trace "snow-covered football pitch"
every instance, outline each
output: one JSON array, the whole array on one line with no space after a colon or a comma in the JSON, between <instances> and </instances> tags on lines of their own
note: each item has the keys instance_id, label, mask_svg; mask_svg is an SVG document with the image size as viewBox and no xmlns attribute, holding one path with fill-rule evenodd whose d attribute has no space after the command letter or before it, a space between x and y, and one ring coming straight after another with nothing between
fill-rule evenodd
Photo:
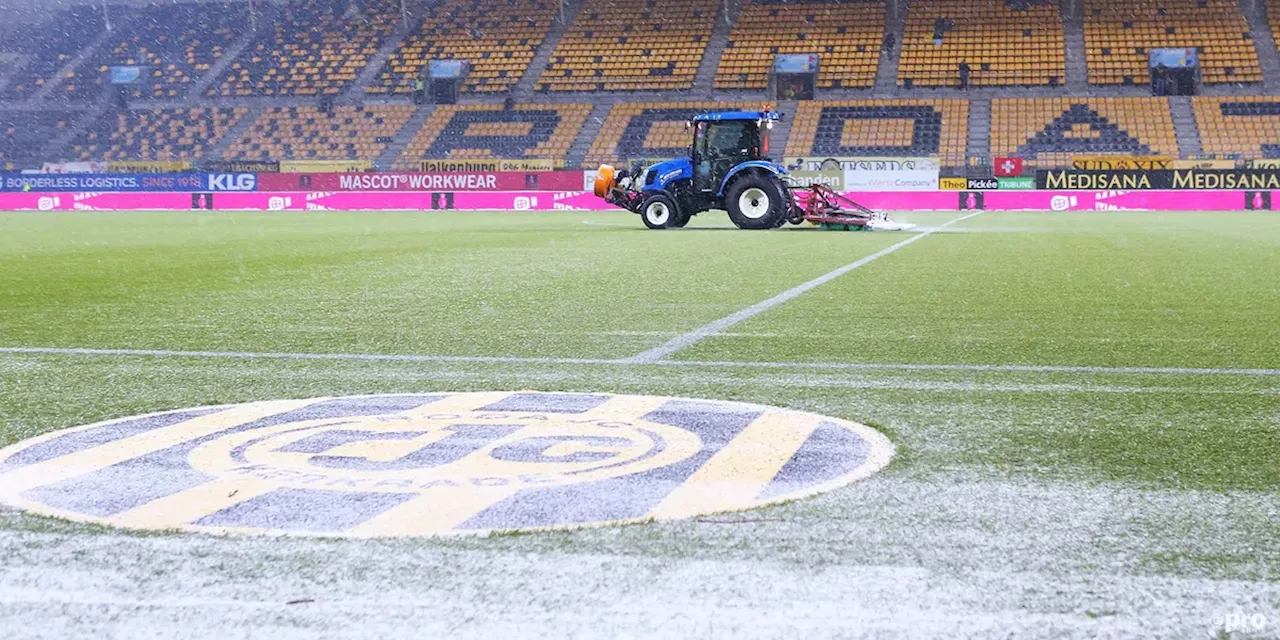
<instances>
[{"instance_id":1,"label":"snow-covered football pitch","mask_svg":"<svg viewBox=\"0 0 1280 640\"><path fill-rule=\"evenodd\" d=\"M629 214L400 213L214 214L0 214L0 499L61 519L0 505L0 621L5 637L688 637L1277 637L1280 623L1280 213L925 213L896 216L919 225L913 232L731 231L722 215L701 216L686 230L650 232ZM634 466L554 494L558 500L517 504L513 492L470 492L416 512L416 500L377 504L279 475L234 479L234 490L202 494L192 476L216 468L217 438L184 450L170 423L59 433L81 425L194 407L247 406L234 424L196 411L182 416L223 440L226 457L274 465L316 464L348 473L419 473L409 460L441 442L412 431L422 397L485 425L536 411L628 414L673 430ZM555 447L506 454L464 438L446 452L473 446L502 461L587 464L630 449L569 424ZM713 434L759 404L797 411L751 414L720 450L754 437L716 482L706 480L720 453L675 481L659 475ZM807 426L868 425L892 445L879 465L875 437L847 446L795 437L783 415L816 416ZM267 400L276 412L309 411L308 397L334 410L263 427L261 442L237 432ZM515 524L576 516L581 528L451 535L516 512ZM786 499L793 482L807 497L761 507L733 493L745 478ZM681 510L670 497L698 483L725 502ZM440 518L455 524L441 535L346 535L401 530ZM374 425L348 396L396 397ZM208 533L235 517L268 531ZM406 505L421 518L382 522L378 516ZM287 427L309 435L271 444ZM843 466L845 450L870 462ZM283 535L292 526L323 535ZM657 396L722 402L652 401Z\"/></svg>"}]
</instances>

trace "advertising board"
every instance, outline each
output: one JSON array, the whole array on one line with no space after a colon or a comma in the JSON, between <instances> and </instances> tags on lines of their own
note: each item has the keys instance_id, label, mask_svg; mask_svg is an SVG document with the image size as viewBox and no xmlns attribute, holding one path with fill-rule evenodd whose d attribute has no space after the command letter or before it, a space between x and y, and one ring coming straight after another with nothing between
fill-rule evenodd
<instances>
[{"instance_id":1,"label":"advertising board","mask_svg":"<svg viewBox=\"0 0 1280 640\"><path fill-rule=\"evenodd\" d=\"M344 173L369 171L372 167L372 161L366 160L339 160L335 161L323 160L286 160L279 162L279 171L285 173Z\"/></svg>"},{"instance_id":2,"label":"advertising board","mask_svg":"<svg viewBox=\"0 0 1280 640\"><path fill-rule=\"evenodd\" d=\"M563 162L543 159L474 159L458 160L436 159L424 159L419 161L419 171L427 173L479 172L510 172L533 171L538 172L555 170L563 166Z\"/></svg>"},{"instance_id":3,"label":"advertising board","mask_svg":"<svg viewBox=\"0 0 1280 640\"><path fill-rule=\"evenodd\" d=\"M966 190L995 190L999 188L999 183L997 179L993 178L969 178L966 182Z\"/></svg>"},{"instance_id":4,"label":"advertising board","mask_svg":"<svg viewBox=\"0 0 1280 640\"><path fill-rule=\"evenodd\" d=\"M1209 169L1228 170L1235 169L1239 166L1236 160L1224 159L1189 159L1187 160L1176 160L1172 162L1170 168L1175 169ZM1253 168L1280 168L1280 164L1272 167L1250 167Z\"/></svg>"},{"instance_id":5,"label":"advertising board","mask_svg":"<svg viewBox=\"0 0 1280 640\"><path fill-rule=\"evenodd\" d=\"M1029 176L1025 177L997 178L998 190L1028 190L1035 189L1035 178Z\"/></svg>"},{"instance_id":6,"label":"advertising board","mask_svg":"<svg viewBox=\"0 0 1280 640\"><path fill-rule=\"evenodd\" d=\"M83 173L61 174L18 174L8 173L0 177L0 192L75 192L79 191L122 192L209 191L209 186L207 174L93 174Z\"/></svg>"},{"instance_id":7,"label":"advertising board","mask_svg":"<svg viewBox=\"0 0 1280 640\"><path fill-rule=\"evenodd\" d=\"M43 163L41 170L37 173L54 174L80 174L103 173L108 172L108 163L100 161L77 161L75 162L49 162Z\"/></svg>"},{"instance_id":8,"label":"advertising board","mask_svg":"<svg viewBox=\"0 0 1280 640\"><path fill-rule=\"evenodd\" d=\"M1151 170L1170 169L1175 159L1167 156L1137 156L1115 155L1103 155L1099 156L1073 156L1071 162L1071 169L1096 171L1105 170Z\"/></svg>"},{"instance_id":9,"label":"advertising board","mask_svg":"<svg viewBox=\"0 0 1280 640\"><path fill-rule=\"evenodd\" d=\"M788 171L842 171L844 176L844 188L850 190L889 191L921 191L938 190L940 165L937 160L930 158L913 158L794 157L783 159Z\"/></svg>"},{"instance_id":10,"label":"advertising board","mask_svg":"<svg viewBox=\"0 0 1280 640\"><path fill-rule=\"evenodd\" d=\"M1223 170L1208 169L1167 170L1125 170L1103 171L1061 170L1037 170L1036 189L1063 190L1202 190L1235 189L1264 190L1280 189L1280 170L1242 169Z\"/></svg>"},{"instance_id":11,"label":"advertising board","mask_svg":"<svg viewBox=\"0 0 1280 640\"><path fill-rule=\"evenodd\" d=\"M793 189L806 188L813 184L820 184L836 191L844 191L844 175L842 171L793 171L788 174L791 178Z\"/></svg>"},{"instance_id":12,"label":"advertising board","mask_svg":"<svg viewBox=\"0 0 1280 640\"><path fill-rule=\"evenodd\" d=\"M182 173L190 170L190 163L183 161L109 161L107 165L106 171L112 173L154 174L159 173Z\"/></svg>"},{"instance_id":13,"label":"advertising board","mask_svg":"<svg viewBox=\"0 0 1280 640\"><path fill-rule=\"evenodd\" d=\"M347 191L511 191L529 190L572 191L584 190L582 171L550 171L546 172L476 172L454 173L295 173L263 174L258 177L258 191L291 191L302 190Z\"/></svg>"},{"instance_id":14,"label":"advertising board","mask_svg":"<svg viewBox=\"0 0 1280 640\"><path fill-rule=\"evenodd\" d=\"M0 193L0 210L87 211L181 210L206 209L224 211L422 211L467 210L522 211L585 210L616 212L622 220L633 216L584 191L552 192L524 191L508 192L293 192L157 193ZM1185 191L994 191L872 192L845 192L849 197L863 205L879 211L955 211L981 209L996 211L1234 211L1271 209L1277 190L1230 190L1204 191L1189 199Z\"/></svg>"},{"instance_id":15,"label":"advertising board","mask_svg":"<svg viewBox=\"0 0 1280 640\"><path fill-rule=\"evenodd\" d=\"M272 173L280 171L280 163L276 161L232 160L230 161L218 161L204 162L200 163L200 170L219 173Z\"/></svg>"}]
</instances>

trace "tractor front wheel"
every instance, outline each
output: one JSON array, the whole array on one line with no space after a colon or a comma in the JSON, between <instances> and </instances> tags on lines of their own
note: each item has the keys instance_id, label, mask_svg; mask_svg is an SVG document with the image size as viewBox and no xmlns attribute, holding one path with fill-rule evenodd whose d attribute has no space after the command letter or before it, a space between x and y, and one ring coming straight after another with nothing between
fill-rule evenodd
<instances>
[{"instance_id":1,"label":"tractor front wheel","mask_svg":"<svg viewBox=\"0 0 1280 640\"><path fill-rule=\"evenodd\" d=\"M673 199L665 194L654 194L646 199L641 205L640 212L644 224L651 229L681 228L687 221L687 217L683 217Z\"/></svg>"},{"instance_id":2,"label":"tractor front wheel","mask_svg":"<svg viewBox=\"0 0 1280 640\"><path fill-rule=\"evenodd\" d=\"M725 203L731 221L740 229L770 229L780 226L780 222L784 222L789 208L783 188L775 177L754 173L735 180L726 194Z\"/></svg>"}]
</instances>

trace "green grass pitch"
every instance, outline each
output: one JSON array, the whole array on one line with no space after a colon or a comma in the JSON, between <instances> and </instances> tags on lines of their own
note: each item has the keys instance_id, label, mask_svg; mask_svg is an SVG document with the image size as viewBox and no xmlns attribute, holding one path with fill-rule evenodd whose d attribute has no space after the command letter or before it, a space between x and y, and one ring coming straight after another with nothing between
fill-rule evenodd
<instances>
[{"instance_id":1,"label":"green grass pitch","mask_svg":"<svg viewBox=\"0 0 1280 640\"><path fill-rule=\"evenodd\" d=\"M301 540L128 533L37 517L0 507L0 619L21 637L122 636L278 637L732 635L751 637L1278 637L1280 627L1280 213L985 213L944 228L654 363L627 359L909 238L910 234L819 231L738 232L720 215L703 215L682 231L650 232L627 213L384 214L0 213L0 446L66 427L165 409L275 398L441 390L527 389L655 394L741 400L807 410L871 424L893 439L899 451L890 467L866 480L812 499L740 514L600 529L457 539ZM237 357L72 353L59 348L236 352ZM921 212L896 216L931 230L959 215ZM343 358L361 354L460 358L389 360Z\"/></svg>"}]
</instances>

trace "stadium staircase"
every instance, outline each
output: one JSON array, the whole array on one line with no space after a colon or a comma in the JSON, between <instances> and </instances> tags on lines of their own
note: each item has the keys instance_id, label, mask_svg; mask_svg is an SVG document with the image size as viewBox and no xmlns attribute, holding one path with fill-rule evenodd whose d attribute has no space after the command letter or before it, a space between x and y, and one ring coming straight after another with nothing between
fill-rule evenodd
<instances>
[{"instance_id":1,"label":"stadium staircase","mask_svg":"<svg viewBox=\"0 0 1280 640\"><path fill-rule=\"evenodd\" d=\"M435 109L435 105L427 104L419 107L394 136L391 143L386 146L381 154L374 161L374 168L383 171L391 170L394 166L397 159L412 142L415 136L424 125Z\"/></svg>"},{"instance_id":2,"label":"stadium staircase","mask_svg":"<svg viewBox=\"0 0 1280 640\"><path fill-rule=\"evenodd\" d=\"M13 62L10 66L4 68L0 68L0 92L8 85L11 77L20 70L24 63L21 59Z\"/></svg>"},{"instance_id":3,"label":"stadium staircase","mask_svg":"<svg viewBox=\"0 0 1280 640\"><path fill-rule=\"evenodd\" d=\"M599 103L594 105L583 126L576 136L568 151L566 162L568 167L579 167L586 170L592 170L596 167L580 167L604 123L613 105Z\"/></svg>"},{"instance_id":4,"label":"stadium staircase","mask_svg":"<svg viewBox=\"0 0 1280 640\"><path fill-rule=\"evenodd\" d=\"M713 30L706 47L693 81L693 93L697 98L710 97L714 89L715 79L723 54L727 47L731 33L732 26L741 10L741 0L730 0L721 4L718 10Z\"/></svg>"},{"instance_id":5,"label":"stadium staircase","mask_svg":"<svg viewBox=\"0 0 1280 640\"><path fill-rule=\"evenodd\" d=\"M1062 5L1061 9L1064 25L1065 69L1065 79L1068 90L1074 93L1089 91L1083 18L1083 0L1071 0Z\"/></svg>"},{"instance_id":6,"label":"stadium staircase","mask_svg":"<svg viewBox=\"0 0 1280 640\"><path fill-rule=\"evenodd\" d=\"M1172 119L1180 156L1185 158L1203 153L1202 143L1193 108L1192 98L1188 96L1169 97Z\"/></svg>"},{"instance_id":7,"label":"stadium staircase","mask_svg":"<svg viewBox=\"0 0 1280 640\"><path fill-rule=\"evenodd\" d=\"M40 90L33 94L30 100L32 104L43 102L51 96L54 90L62 86L68 75L81 66L86 60L91 55L111 37L111 32L104 31L83 48L80 52L57 72Z\"/></svg>"},{"instance_id":8,"label":"stadium staircase","mask_svg":"<svg viewBox=\"0 0 1280 640\"><path fill-rule=\"evenodd\" d=\"M897 92L897 70L901 55L906 12L908 8L905 2L899 3L886 3L885 34L894 34L895 44L892 50L885 50L883 45L872 90L878 95L889 95ZM892 7L898 7L895 12Z\"/></svg>"},{"instance_id":9,"label":"stadium staircase","mask_svg":"<svg viewBox=\"0 0 1280 640\"><path fill-rule=\"evenodd\" d=\"M969 157L977 156L985 158L990 157L991 145L992 108L990 98L972 98L969 103L966 150Z\"/></svg>"},{"instance_id":10,"label":"stadium staircase","mask_svg":"<svg viewBox=\"0 0 1280 640\"><path fill-rule=\"evenodd\" d=\"M1270 94L1280 93L1280 54L1277 50L1276 42L1269 24L1266 4L1262 2L1251 2L1246 0L1241 2L1241 9L1248 23L1263 74L1263 92Z\"/></svg>"},{"instance_id":11,"label":"stadium staircase","mask_svg":"<svg viewBox=\"0 0 1280 640\"><path fill-rule=\"evenodd\" d=\"M376 81L386 62L403 43L405 39L411 32L416 31L423 13L415 10L416 8L407 8L408 19L402 19L374 56L370 59L368 64L339 98L338 102L345 104L363 104L367 102L365 88Z\"/></svg>"},{"instance_id":12,"label":"stadium staircase","mask_svg":"<svg viewBox=\"0 0 1280 640\"><path fill-rule=\"evenodd\" d=\"M771 156L778 161L782 161L789 142L790 131L799 111L799 101L782 101L777 104L776 110L782 114L782 118L776 123L770 133L770 147L772 151Z\"/></svg>"},{"instance_id":13,"label":"stadium staircase","mask_svg":"<svg viewBox=\"0 0 1280 640\"><path fill-rule=\"evenodd\" d=\"M534 92L535 84L545 69L557 45L575 19L583 4L583 0L568 0L563 5L564 9L562 17L558 16L552 23L547 35L535 53L523 76L512 88L512 94L519 103L530 102Z\"/></svg>"},{"instance_id":14,"label":"stadium staircase","mask_svg":"<svg viewBox=\"0 0 1280 640\"><path fill-rule=\"evenodd\" d=\"M262 30L271 26L279 17L282 10L282 5L267 3L257 3L259 12L256 18L256 29L252 28L246 29L240 38L236 40L233 44L216 63L193 84L187 95L196 100L202 99L207 88L221 77L228 66L240 58L242 54L255 40L255 36Z\"/></svg>"},{"instance_id":15,"label":"stadium staircase","mask_svg":"<svg viewBox=\"0 0 1280 640\"><path fill-rule=\"evenodd\" d=\"M263 113L267 106L261 105L249 107L249 112L223 135L221 139L214 142L209 148L206 157L211 160L222 159L225 152L237 141L243 137Z\"/></svg>"}]
</instances>

